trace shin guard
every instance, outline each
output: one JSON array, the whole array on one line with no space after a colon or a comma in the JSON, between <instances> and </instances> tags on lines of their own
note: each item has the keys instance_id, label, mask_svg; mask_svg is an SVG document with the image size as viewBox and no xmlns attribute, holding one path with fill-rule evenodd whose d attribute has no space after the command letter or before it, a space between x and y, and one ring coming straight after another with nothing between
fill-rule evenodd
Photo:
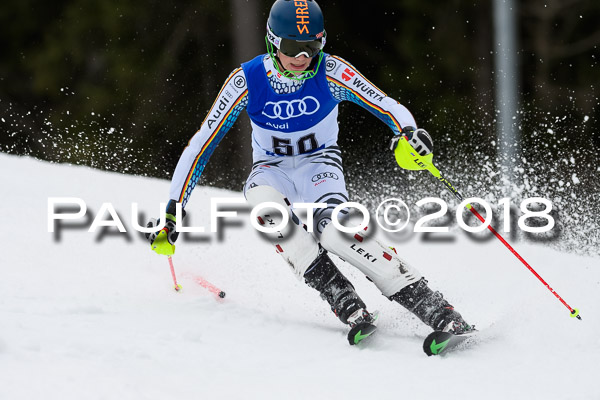
<instances>
[{"instance_id":1,"label":"shin guard","mask_svg":"<svg viewBox=\"0 0 600 400\"><path fill-rule=\"evenodd\" d=\"M398 257L395 251L380 244L377 240L362 233L351 234L339 231L333 224L328 224L324 230L320 239L323 247L356 267L369 278L386 297L393 295L405 287L418 281L422 276L417 270Z\"/></svg>"}]
</instances>

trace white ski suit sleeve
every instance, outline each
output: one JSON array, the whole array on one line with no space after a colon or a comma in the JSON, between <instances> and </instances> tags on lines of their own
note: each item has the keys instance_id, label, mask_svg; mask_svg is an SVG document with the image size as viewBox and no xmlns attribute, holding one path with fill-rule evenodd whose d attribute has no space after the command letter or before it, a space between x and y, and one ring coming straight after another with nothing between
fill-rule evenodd
<instances>
[{"instance_id":1,"label":"white ski suit sleeve","mask_svg":"<svg viewBox=\"0 0 600 400\"><path fill-rule=\"evenodd\" d=\"M175 200L185 206L209 159L220 141L230 129L241 112L246 108L248 101L248 92L246 80L242 68L237 68L229 75L200 128L191 139L181 155L172 178L170 189L170 199Z\"/></svg>"},{"instance_id":2,"label":"white ski suit sleeve","mask_svg":"<svg viewBox=\"0 0 600 400\"><path fill-rule=\"evenodd\" d=\"M327 80L332 94L338 101L350 101L359 105L367 110L376 116L389 126L396 135L402 133L403 127L408 126L417 127L416 123L414 118L407 108L388 96L368 80L349 63L341 58L333 55L329 55L326 60L325 64L327 72Z\"/></svg>"}]
</instances>

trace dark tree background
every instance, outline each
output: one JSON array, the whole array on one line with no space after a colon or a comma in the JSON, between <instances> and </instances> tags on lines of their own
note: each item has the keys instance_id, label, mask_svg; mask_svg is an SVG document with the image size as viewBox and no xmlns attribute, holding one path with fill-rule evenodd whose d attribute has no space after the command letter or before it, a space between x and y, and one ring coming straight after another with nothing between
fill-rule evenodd
<instances>
[{"instance_id":1,"label":"dark tree background","mask_svg":"<svg viewBox=\"0 0 600 400\"><path fill-rule=\"evenodd\" d=\"M7 0L0 5L0 151L54 161L88 165L107 170L169 179L184 146L200 125L226 77L240 63L264 51L265 23L272 1L262 0L119 1L115 0ZM435 139L436 160L466 192L483 197L501 186L495 173L499 166L496 121L498 113L494 100L494 55L498 48L493 35L493 0L380 0L376 2L320 1L328 34L326 51L347 59L390 96L407 105L421 127L427 128ZM567 210L587 209L593 216L600 213L592 196L600 192L598 179L600 52L600 2L585 0L515 0L518 30L516 63L519 67L517 123L521 137L519 167L513 172L518 196L545 195ZM375 200L400 191L408 197L416 185L402 187L415 176L399 170L386 150L390 131L372 115L352 104L340 105L340 144L343 149L350 190L359 198ZM250 167L250 132L248 118L244 113L217 149L203 176L203 184L240 190ZM438 187L421 180L425 192L441 193Z\"/></svg>"},{"instance_id":2,"label":"dark tree background","mask_svg":"<svg viewBox=\"0 0 600 400\"><path fill-rule=\"evenodd\" d=\"M1 53L0 58L0 112L3 134L0 140L1 150L62 162L80 163L117 171L168 178L184 145L198 128L226 76L240 62L263 50L264 27L271 0L172 1L60 0L50 2L23 0L4 2L0 8ZM454 147L475 137L484 146L495 140L492 16L491 1L385 1L361 2L321 1L329 34L326 50L346 58L390 95L409 107L421 126L428 128L440 144L437 148L445 151L444 139L451 139ZM598 127L599 31L600 3L580 0L546 1L532 0L518 2L521 128L525 147L535 134L546 135L549 129L570 139L565 145L574 149L599 145ZM228 135L209 166L205 182L238 189L246 173L249 154L249 124L245 115ZM367 113L351 105L343 105L341 119L342 141L352 157L373 157L385 144L386 128ZM437 150L440 158L453 155Z\"/></svg>"}]
</instances>

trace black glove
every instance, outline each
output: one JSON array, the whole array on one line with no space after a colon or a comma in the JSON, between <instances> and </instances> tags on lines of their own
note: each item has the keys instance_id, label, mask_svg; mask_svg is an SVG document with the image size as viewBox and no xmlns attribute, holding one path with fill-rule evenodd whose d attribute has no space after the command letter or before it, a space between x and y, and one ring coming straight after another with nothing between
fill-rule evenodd
<instances>
[{"instance_id":1,"label":"black glove","mask_svg":"<svg viewBox=\"0 0 600 400\"><path fill-rule=\"evenodd\" d=\"M426 130L420 128L416 129L411 126L405 126L402 131L402 135L406 136L409 143L415 150L419 155L424 156L432 152L433 150L433 142L431 137ZM397 145L400 136L396 136L392 138L390 146L391 150L394 151Z\"/></svg>"},{"instance_id":2,"label":"black glove","mask_svg":"<svg viewBox=\"0 0 600 400\"><path fill-rule=\"evenodd\" d=\"M176 230L176 200L170 200L167 206L166 213L166 222L164 227L158 231L150 233L145 233L146 238L148 239L151 245L151 249L159 254L168 255L173 255L175 251L175 242L180 234ZM153 218L148 222L147 227L159 226L160 221ZM185 217L185 210L182 209L182 218Z\"/></svg>"}]
</instances>

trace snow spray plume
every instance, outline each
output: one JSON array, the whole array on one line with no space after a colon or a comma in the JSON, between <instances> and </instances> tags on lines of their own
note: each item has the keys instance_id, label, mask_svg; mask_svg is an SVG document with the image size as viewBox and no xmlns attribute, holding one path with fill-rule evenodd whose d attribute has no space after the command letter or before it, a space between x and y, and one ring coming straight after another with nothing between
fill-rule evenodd
<instances>
[{"instance_id":1,"label":"snow spray plume","mask_svg":"<svg viewBox=\"0 0 600 400\"><path fill-rule=\"evenodd\" d=\"M440 172L432 163L433 154L431 153L425 156L421 156L417 154L407 140L406 136L402 136L398 142L397 146L394 152L397 162L403 168L413 170L427 170L451 192L459 201L463 202L463 197L458 191ZM573 308L553 289L546 282L517 252L490 224L486 227L524 264L540 281L570 312L571 317L575 317L580 320L582 319L578 309ZM471 204L467 203L466 208L474 214L483 224L487 223L481 215Z\"/></svg>"}]
</instances>

